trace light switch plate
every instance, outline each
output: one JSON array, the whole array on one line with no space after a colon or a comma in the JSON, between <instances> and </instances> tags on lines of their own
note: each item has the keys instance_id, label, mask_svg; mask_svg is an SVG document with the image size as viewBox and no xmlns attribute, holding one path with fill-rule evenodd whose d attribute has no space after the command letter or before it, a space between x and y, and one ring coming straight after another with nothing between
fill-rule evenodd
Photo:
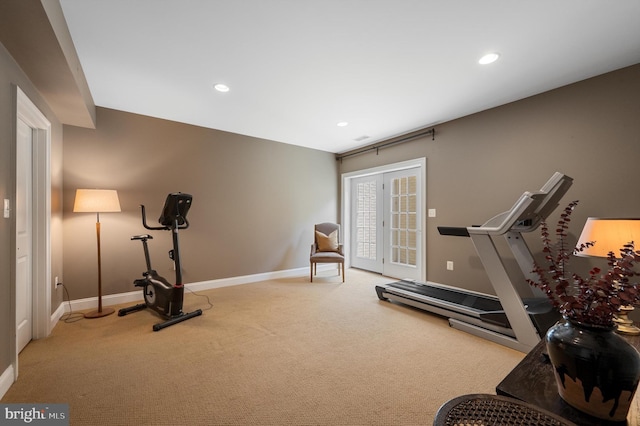
<instances>
[{"instance_id":1,"label":"light switch plate","mask_svg":"<svg viewBox=\"0 0 640 426\"><path fill-rule=\"evenodd\" d=\"M8 199L4 199L4 212L3 214L4 218L9 218L10 216L10 200Z\"/></svg>"}]
</instances>

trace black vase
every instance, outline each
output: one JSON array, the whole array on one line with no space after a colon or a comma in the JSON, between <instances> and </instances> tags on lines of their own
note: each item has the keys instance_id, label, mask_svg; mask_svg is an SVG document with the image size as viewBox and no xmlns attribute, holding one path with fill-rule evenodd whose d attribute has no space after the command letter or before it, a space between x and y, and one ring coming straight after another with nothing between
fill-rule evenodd
<instances>
[{"instance_id":1,"label":"black vase","mask_svg":"<svg viewBox=\"0 0 640 426\"><path fill-rule=\"evenodd\" d=\"M546 335L548 353L553 366L559 393L563 400L575 408L590 415L610 421L625 421L640 378L640 353L622 337L615 333L615 326L611 327L596 326L564 319L549 329Z\"/></svg>"}]
</instances>

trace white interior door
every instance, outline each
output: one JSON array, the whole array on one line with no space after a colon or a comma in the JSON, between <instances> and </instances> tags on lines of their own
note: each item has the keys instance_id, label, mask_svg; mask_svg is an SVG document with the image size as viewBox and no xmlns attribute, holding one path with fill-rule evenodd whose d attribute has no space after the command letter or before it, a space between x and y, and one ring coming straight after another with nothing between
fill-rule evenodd
<instances>
[{"instance_id":1,"label":"white interior door","mask_svg":"<svg viewBox=\"0 0 640 426\"><path fill-rule=\"evenodd\" d=\"M19 353L32 339L33 296L32 273L32 191L33 185L32 178L33 174L32 165L33 140L32 129L24 121L17 119L16 164L16 201L15 205L16 225L16 317L17 349Z\"/></svg>"},{"instance_id":2,"label":"white interior door","mask_svg":"<svg viewBox=\"0 0 640 426\"><path fill-rule=\"evenodd\" d=\"M384 174L384 261L383 274L391 277L421 280L423 257L422 250L422 206L421 171L419 167Z\"/></svg>"}]
</instances>

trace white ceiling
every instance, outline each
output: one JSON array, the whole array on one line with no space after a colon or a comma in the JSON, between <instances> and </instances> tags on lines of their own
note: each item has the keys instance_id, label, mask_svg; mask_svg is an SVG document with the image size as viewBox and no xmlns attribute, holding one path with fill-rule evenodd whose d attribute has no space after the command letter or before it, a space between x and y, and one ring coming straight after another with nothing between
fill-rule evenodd
<instances>
[{"instance_id":1,"label":"white ceiling","mask_svg":"<svg viewBox=\"0 0 640 426\"><path fill-rule=\"evenodd\" d=\"M437 0L60 0L71 34L96 105L166 119L333 152L341 152L484 110L640 62L640 1L636 0ZM492 65L478 65L479 56L491 51L500 52L501 58ZM224 83L232 89L224 94L212 89L215 83ZM350 123L345 128L335 125L342 120Z\"/></svg>"}]
</instances>

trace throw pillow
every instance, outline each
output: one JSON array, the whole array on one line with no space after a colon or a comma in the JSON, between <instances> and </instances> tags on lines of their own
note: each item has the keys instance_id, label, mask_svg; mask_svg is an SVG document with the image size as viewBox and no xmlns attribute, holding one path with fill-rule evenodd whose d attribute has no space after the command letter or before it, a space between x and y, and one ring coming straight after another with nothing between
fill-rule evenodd
<instances>
[{"instance_id":1,"label":"throw pillow","mask_svg":"<svg viewBox=\"0 0 640 426\"><path fill-rule=\"evenodd\" d=\"M336 230L327 235L315 230L317 244L318 246L318 251L338 251L338 234Z\"/></svg>"}]
</instances>

